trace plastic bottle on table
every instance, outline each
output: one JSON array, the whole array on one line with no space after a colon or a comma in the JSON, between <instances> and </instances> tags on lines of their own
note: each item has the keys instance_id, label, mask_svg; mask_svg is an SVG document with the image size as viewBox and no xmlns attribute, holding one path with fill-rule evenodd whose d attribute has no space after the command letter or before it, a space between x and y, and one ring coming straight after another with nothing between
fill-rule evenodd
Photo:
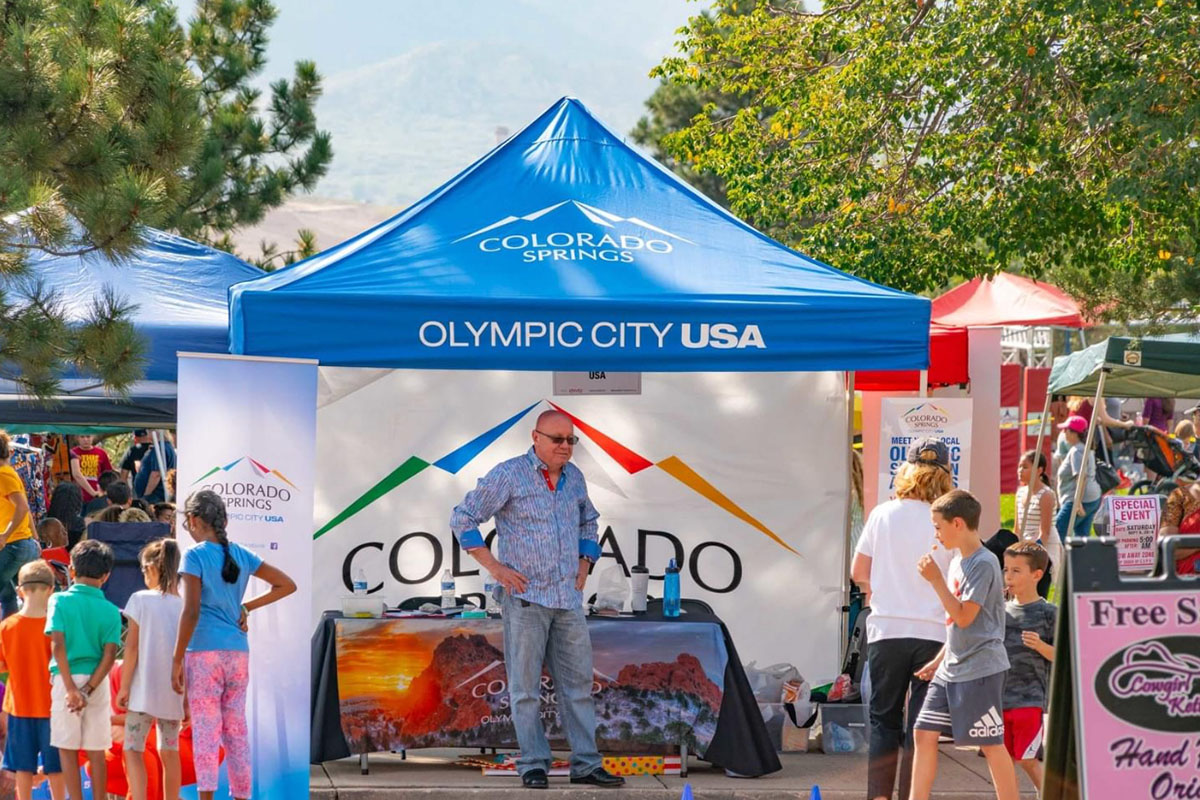
<instances>
[{"instance_id":1,"label":"plastic bottle on table","mask_svg":"<svg viewBox=\"0 0 1200 800\"><path fill-rule=\"evenodd\" d=\"M456 608L457 604L455 580L450 570L446 569L443 573L441 579L441 608Z\"/></svg>"},{"instance_id":2,"label":"plastic bottle on table","mask_svg":"<svg viewBox=\"0 0 1200 800\"><path fill-rule=\"evenodd\" d=\"M368 584L365 569L361 566L356 568L353 574L352 585L352 591L354 595L363 596L368 595Z\"/></svg>"},{"instance_id":3,"label":"plastic bottle on table","mask_svg":"<svg viewBox=\"0 0 1200 800\"><path fill-rule=\"evenodd\" d=\"M489 571L484 571L484 578L485 609L490 616L500 616L500 602L497 596L497 589L500 585Z\"/></svg>"},{"instance_id":4,"label":"plastic bottle on table","mask_svg":"<svg viewBox=\"0 0 1200 800\"><path fill-rule=\"evenodd\" d=\"M664 578L663 613L665 617L678 617L680 613L680 580L679 569L673 557L669 563Z\"/></svg>"}]
</instances>

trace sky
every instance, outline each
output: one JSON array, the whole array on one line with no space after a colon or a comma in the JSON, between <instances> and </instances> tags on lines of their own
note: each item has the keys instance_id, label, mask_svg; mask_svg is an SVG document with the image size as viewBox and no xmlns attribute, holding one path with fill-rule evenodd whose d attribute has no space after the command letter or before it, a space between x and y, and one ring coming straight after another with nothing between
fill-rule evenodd
<instances>
[{"instance_id":1,"label":"sky","mask_svg":"<svg viewBox=\"0 0 1200 800\"><path fill-rule=\"evenodd\" d=\"M709 5L706 0L410 0L275 0L279 15L271 29L267 69L258 82L261 86L290 75L296 59L312 59L324 77L325 95L317 107L318 125L331 133L336 159L315 193L326 197L403 206L430 191L495 145L498 129L518 130L564 94L578 97L615 131L628 132L644 110L643 104L658 82L647 75L663 58L674 53L676 30ZM180 4L182 18L192 14L197 4L186 1Z\"/></svg>"}]
</instances>

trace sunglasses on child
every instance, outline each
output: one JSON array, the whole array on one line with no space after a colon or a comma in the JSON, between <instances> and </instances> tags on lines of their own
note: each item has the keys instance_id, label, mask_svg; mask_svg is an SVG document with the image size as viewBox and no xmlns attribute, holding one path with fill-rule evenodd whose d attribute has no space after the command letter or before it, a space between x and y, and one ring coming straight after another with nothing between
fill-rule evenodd
<instances>
[{"instance_id":1,"label":"sunglasses on child","mask_svg":"<svg viewBox=\"0 0 1200 800\"><path fill-rule=\"evenodd\" d=\"M579 437L575 435L561 436L550 435L535 429L535 432L551 441L555 445L560 445L564 443L573 446L578 443Z\"/></svg>"}]
</instances>

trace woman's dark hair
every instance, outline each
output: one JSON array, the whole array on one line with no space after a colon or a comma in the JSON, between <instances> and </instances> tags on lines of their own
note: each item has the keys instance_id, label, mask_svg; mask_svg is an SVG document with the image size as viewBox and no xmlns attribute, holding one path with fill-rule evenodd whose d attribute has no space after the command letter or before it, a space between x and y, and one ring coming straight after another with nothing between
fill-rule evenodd
<instances>
[{"instance_id":1,"label":"woman's dark hair","mask_svg":"<svg viewBox=\"0 0 1200 800\"><path fill-rule=\"evenodd\" d=\"M153 517L153 508L151 504L143 498L136 498L131 501L131 507L140 509L147 514L147 516Z\"/></svg>"},{"instance_id":2,"label":"woman's dark hair","mask_svg":"<svg viewBox=\"0 0 1200 800\"><path fill-rule=\"evenodd\" d=\"M56 485L52 493L46 515L60 520L67 529L69 542L69 547L73 547L81 538L85 529L85 522L82 516L83 505L81 488L76 483L64 481Z\"/></svg>"},{"instance_id":3,"label":"woman's dark hair","mask_svg":"<svg viewBox=\"0 0 1200 800\"><path fill-rule=\"evenodd\" d=\"M139 554L139 558L142 563L154 566L158 572L159 578L158 589L165 594L176 594L179 580L180 550L175 540L168 538L163 538L151 542L145 546Z\"/></svg>"},{"instance_id":4,"label":"woman's dark hair","mask_svg":"<svg viewBox=\"0 0 1200 800\"><path fill-rule=\"evenodd\" d=\"M10 436L6 431L0 430L0 460L7 460L12 454L12 449Z\"/></svg>"},{"instance_id":5,"label":"woman's dark hair","mask_svg":"<svg viewBox=\"0 0 1200 800\"><path fill-rule=\"evenodd\" d=\"M1021 461L1030 461L1032 470L1036 475L1040 470L1040 476L1044 484L1048 486L1052 483L1047 473L1047 466L1044 454L1040 453L1035 450L1028 450L1021 457Z\"/></svg>"},{"instance_id":6,"label":"woman's dark hair","mask_svg":"<svg viewBox=\"0 0 1200 800\"><path fill-rule=\"evenodd\" d=\"M226 528L228 519L224 502L216 492L209 490L199 490L188 497L185 506L185 515L197 517L213 529L217 540L224 552L224 561L221 575L227 583L236 583L240 573L240 569L230 552Z\"/></svg>"}]
</instances>

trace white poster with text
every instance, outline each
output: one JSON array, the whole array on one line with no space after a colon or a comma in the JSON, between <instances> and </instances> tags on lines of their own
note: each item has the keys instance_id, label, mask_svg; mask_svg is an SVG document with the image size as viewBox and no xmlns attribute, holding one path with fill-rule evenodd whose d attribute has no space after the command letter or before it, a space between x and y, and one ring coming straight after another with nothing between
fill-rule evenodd
<instances>
[{"instance_id":1,"label":"white poster with text","mask_svg":"<svg viewBox=\"0 0 1200 800\"><path fill-rule=\"evenodd\" d=\"M905 462L910 445L921 438L931 437L944 441L949 449L951 470L955 488L969 490L972 418L972 398L916 398L910 397L883 397L881 408L879 502L895 498L894 477L899 466Z\"/></svg>"},{"instance_id":2,"label":"white poster with text","mask_svg":"<svg viewBox=\"0 0 1200 800\"><path fill-rule=\"evenodd\" d=\"M645 373L639 395L551 396L550 374L492 371L359 370L321 367L316 515L314 623L323 610L337 608L355 570L365 569L370 593L393 606L410 597L437 595L442 571L450 569L458 593L482 602L483 579L478 564L453 539L449 527L450 512L496 463L527 453L538 414L557 407L571 416L579 438L571 457L585 477L591 499L600 514L598 533L602 555L584 589L585 598L597 590L602 572L616 565L626 576L640 562L650 570L650 595L661 598L663 571L672 557L679 563L683 597L706 601L728 626L743 662L792 664L813 681L836 677L844 631L841 612L849 455L845 382L842 373ZM480 528L490 538L494 524Z\"/></svg>"},{"instance_id":3,"label":"white poster with text","mask_svg":"<svg viewBox=\"0 0 1200 800\"><path fill-rule=\"evenodd\" d=\"M1110 495L1106 496L1110 533L1117 541L1118 565L1121 571L1145 572L1153 569L1156 563L1160 510L1159 495L1129 496Z\"/></svg>"},{"instance_id":4,"label":"white poster with text","mask_svg":"<svg viewBox=\"0 0 1200 800\"><path fill-rule=\"evenodd\" d=\"M250 684L246 709L250 732L253 797L257 800L287 800L308 795L311 606L312 588L312 519L316 426L317 365L311 362L216 356L181 356L179 368L178 433L179 468L177 482L180 508L192 492L211 488L227 503L229 539L247 548L290 576L299 588L295 594L250 615ZM253 578L246 592L250 598L266 590L266 584ZM180 524L180 545L185 548L193 544Z\"/></svg>"}]
</instances>

